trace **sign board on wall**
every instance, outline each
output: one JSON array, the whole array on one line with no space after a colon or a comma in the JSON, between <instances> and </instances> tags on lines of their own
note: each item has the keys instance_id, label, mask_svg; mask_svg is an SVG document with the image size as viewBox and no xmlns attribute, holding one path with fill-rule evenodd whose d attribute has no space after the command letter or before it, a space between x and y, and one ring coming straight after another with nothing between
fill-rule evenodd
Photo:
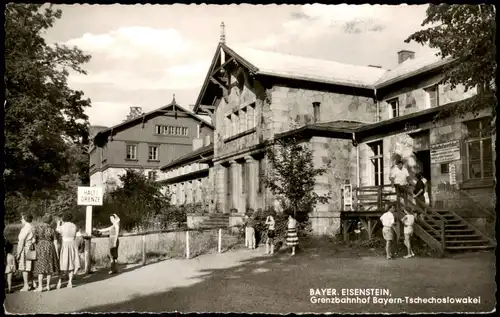
<instances>
[{"instance_id":1,"label":"sign board on wall","mask_svg":"<svg viewBox=\"0 0 500 317\"><path fill-rule=\"evenodd\" d=\"M103 188L101 187L78 187L78 205L93 206L102 206L103 202Z\"/></svg>"},{"instance_id":2,"label":"sign board on wall","mask_svg":"<svg viewBox=\"0 0 500 317\"><path fill-rule=\"evenodd\" d=\"M455 185L456 183L456 168L455 164L450 163L449 166L449 179L450 185Z\"/></svg>"},{"instance_id":3,"label":"sign board on wall","mask_svg":"<svg viewBox=\"0 0 500 317\"><path fill-rule=\"evenodd\" d=\"M344 210L351 210L352 208L352 185L348 184L344 184L346 185L343 185L343 190Z\"/></svg>"},{"instance_id":4,"label":"sign board on wall","mask_svg":"<svg viewBox=\"0 0 500 317\"><path fill-rule=\"evenodd\" d=\"M431 163L443 163L453 161L460 160L460 144L459 140L455 140L451 141L437 144L432 144L430 148L431 148L430 154L431 158Z\"/></svg>"}]
</instances>

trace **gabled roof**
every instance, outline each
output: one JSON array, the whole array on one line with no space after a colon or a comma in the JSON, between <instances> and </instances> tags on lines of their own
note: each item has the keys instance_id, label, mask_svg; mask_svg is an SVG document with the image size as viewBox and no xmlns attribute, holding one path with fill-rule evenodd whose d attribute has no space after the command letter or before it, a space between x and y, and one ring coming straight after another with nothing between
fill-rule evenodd
<instances>
[{"instance_id":1,"label":"gabled roof","mask_svg":"<svg viewBox=\"0 0 500 317\"><path fill-rule=\"evenodd\" d=\"M434 55L429 55L418 58L412 59L408 59L393 69L384 73L377 81L375 84L375 88L381 88L389 85L396 82L428 71L442 66L447 64L453 61L453 59L448 57L449 58L442 59L441 57Z\"/></svg>"},{"instance_id":2,"label":"gabled roof","mask_svg":"<svg viewBox=\"0 0 500 317\"><path fill-rule=\"evenodd\" d=\"M108 135L113 131L117 131L128 128L152 117L158 115L162 112L167 110L172 107L183 112L204 124L212 128L215 128L211 123L205 120L198 115L191 111L184 108L176 103L175 98L171 103L167 105L144 114L123 122L106 129L98 132L94 137L94 143L98 139Z\"/></svg>"},{"instance_id":3,"label":"gabled roof","mask_svg":"<svg viewBox=\"0 0 500 317\"><path fill-rule=\"evenodd\" d=\"M450 57L443 59L435 55L427 56L420 58L407 60L391 70L367 66L351 65L328 60L316 59L264 51L241 47L231 48L225 44L219 43L193 111L198 111L206 92L217 88L210 80L211 73L220 66L220 54L221 49L250 71L256 75L270 76L349 87L371 89L376 89L385 87L401 80L409 78L443 66L453 61ZM211 104L212 100L205 100L205 105Z\"/></svg>"},{"instance_id":4,"label":"gabled roof","mask_svg":"<svg viewBox=\"0 0 500 317\"><path fill-rule=\"evenodd\" d=\"M229 50L234 52L251 64L257 69L257 74L319 82L358 87L363 88L371 88L375 83L387 70L373 67L346 64L333 61L303 57L263 51L247 48L239 47L235 47L233 51L230 47Z\"/></svg>"}]
</instances>

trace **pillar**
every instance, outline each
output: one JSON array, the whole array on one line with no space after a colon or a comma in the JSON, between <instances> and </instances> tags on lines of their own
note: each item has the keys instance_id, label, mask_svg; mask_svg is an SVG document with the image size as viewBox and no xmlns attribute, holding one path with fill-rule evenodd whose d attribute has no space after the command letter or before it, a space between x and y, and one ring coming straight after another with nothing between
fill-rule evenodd
<instances>
[{"instance_id":1,"label":"pillar","mask_svg":"<svg viewBox=\"0 0 500 317\"><path fill-rule=\"evenodd\" d=\"M238 178L239 164L235 161L233 160L229 162L230 164L229 171L231 179L230 198L231 198L230 203L229 209L236 208L238 209L239 193L241 193L241 189L239 187L239 183L240 183ZM243 212L240 210L238 210L238 212Z\"/></svg>"},{"instance_id":2,"label":"pillar","mask_svg":"<svg viewBox=\"0 0 500 317\"><path fill-rule=\"evenodd\" d=\"M247 188L246 197L247 207L252 209L257 210L257 201L256 201L258 186L257 181L258 183L258 162L250 156L245 157L247 168L247 173L248 173L247 177L248 179L247 184Z\"/></svg>"},{"instance_id":3,"label":"pillar","mask_svg":"<svg viewBox=\"0 0 500 317\"><path fill-rule=\"evenodd\" d=\"M187 183L186 181L186 196L187 204L192 204L194 203L193 198L193 183L192 181L188 181Z\"/></svg>"}]
</instances>

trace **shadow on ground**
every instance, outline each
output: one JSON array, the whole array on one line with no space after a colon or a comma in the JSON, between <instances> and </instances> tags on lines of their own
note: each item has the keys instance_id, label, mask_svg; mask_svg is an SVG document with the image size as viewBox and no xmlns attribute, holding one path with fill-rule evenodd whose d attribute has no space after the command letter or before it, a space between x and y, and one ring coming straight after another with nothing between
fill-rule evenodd
<instances>
[{"instance_id":1,"label":"shadow on ground","mask_svg":"<svg viewBox=\"0 0 500 317\"><path fill-rule=\"evenodd\" d=\"M495 258L492 252L469 254L454 258L437 259L433 258L420 258L387 260L379 254L381 250L375 250L377 254L367 250L355 254L345 248L316 248L306 246L292 258L287 249L281 250L272 256L263 255L242 261L236 266L223 269L204 269L191 278L202 281L186 287L180 287L146 296L137 295L122 302L91 307L81 310L87 312L239 312L290 313L307 312L323 313L328 312L346 313L445 312L490 312L495 306ZM313 303L310 294L310 289L333 288L341 298L342 289L376 288L389 290L391 298L400 302L392 303L374 303L372 296L369 303ZM422 298L443 297L480 297L480 304L408 304L405 300L418 297ZM368 296L357 296L363 298Z\"/></svg>"}]
</instances>

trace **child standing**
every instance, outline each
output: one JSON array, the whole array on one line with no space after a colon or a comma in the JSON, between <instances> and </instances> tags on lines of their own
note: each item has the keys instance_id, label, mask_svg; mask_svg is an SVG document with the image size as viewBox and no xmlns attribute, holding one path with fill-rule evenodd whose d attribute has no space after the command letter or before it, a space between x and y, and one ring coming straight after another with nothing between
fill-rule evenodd
<instances>
[{"instance_id":1,"label":"child standing","mask_svg":"<svg viewBox=\"0 0 500 317\"><path fill-rule=\"evenodd\" d=\"M404 243L407 248L408 254L403 258L409 258L414 256L414 254L411 247L411 235L412 237L414 231L413 227L415 222L415 216L409 212L405 210L406 215L403 217L402 221L404 225Z\"/></svg>"},{"instance_id":2,"label":"child standing","mask_svg":"<svg viewBox=\"0 0 500 317\"><path fill-rule=\"evenodd\" d=\"M274 254L274 247L275 227L275 222L274 218L272 214L271 214L267 216L265 223L268 227L267 233L266 248L266 254ZM269 245L270 247L270 253L269 250Z\"/></svg>"},{"instance_id":3,"label":"child standing","mask_svg":"<svg viewBox=\"0 0 500 317\"><path fill-rule=\"evenodd\" d=\"M293 215L289 215L288 224L288 228L287 237L286 241L287 245L291 246L292 250L291 255L294 256L296 247L298 244L297 225L297 221L291 216Z\"/></svg>"},{"instance_id":4,"label":"child standing","mask_svg":"<svg viewBox=\"0 0 500 317\"><path fill-rule=\"evenodd\" d=\"M6 265L5 272L7 280L8 289L7 293L11 293L12 281L12 277L16 270L16 267L15 258L13 254L13 244L8 241L7 240L5 248L6 254Z\"/></svg>"}]
</instances>

